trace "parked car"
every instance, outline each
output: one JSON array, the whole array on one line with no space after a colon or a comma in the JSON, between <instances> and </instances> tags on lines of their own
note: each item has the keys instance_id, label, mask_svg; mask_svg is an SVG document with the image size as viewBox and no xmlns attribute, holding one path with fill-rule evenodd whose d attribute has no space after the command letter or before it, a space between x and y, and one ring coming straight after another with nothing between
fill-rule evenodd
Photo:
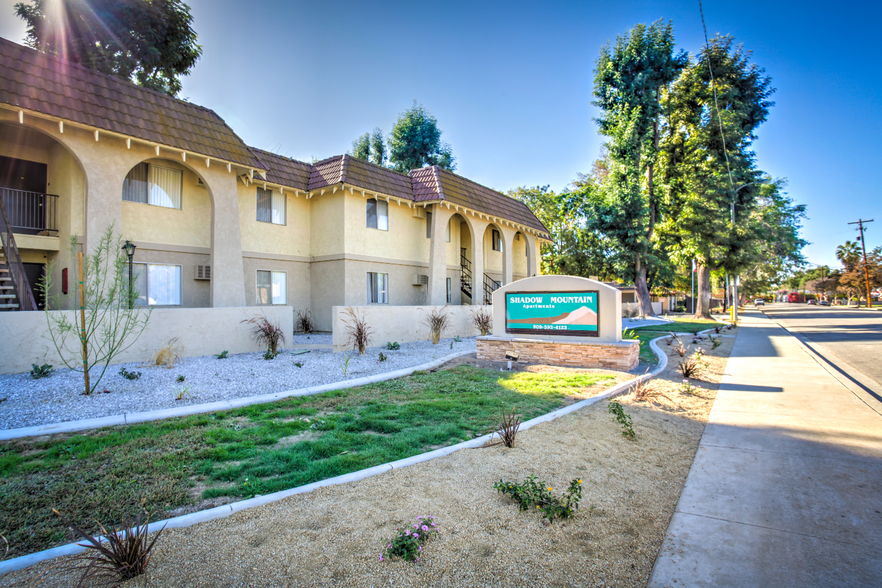
<instances>
[{"instance_id":1,"label":"parked car","mask_svg":"<svg viewBox=\"0 0 882 588\"><path fill-rule=\"evenodd\" d=\"M764 306L765 302L765 300L761 298L758 298L754 300L754 306Z\"/></svg>"},{"instance_id":2,"label":"parked car","mask_svg":"<svg viewBox=\"0 0 882 588\"><path fill-rule=\"evenodd\" d=\"M815 299L809 299L807 302L807 304L812 305L817 305L818 303L819 302Z\"/></svg>"},{"instance_id":3,"label":"parked car","mask_svg":"<svg viewBox=\"0 0 882 588\"><path fill-rule=\"evenodd\" d=\"M831 306L831 305L830 301L824 300L820 300L822 301L818 301L818 305L823 306Z\"/></svg>"}]
</instances>

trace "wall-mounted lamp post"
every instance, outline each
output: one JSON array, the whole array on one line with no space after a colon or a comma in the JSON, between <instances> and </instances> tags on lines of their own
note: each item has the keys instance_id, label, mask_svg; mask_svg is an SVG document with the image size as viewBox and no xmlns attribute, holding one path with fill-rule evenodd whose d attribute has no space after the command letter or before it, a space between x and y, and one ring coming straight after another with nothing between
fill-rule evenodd
<instances>
[{"instance_id":1,"label":"wall-mounted lamp post","mask_svg":"<svg viewBox=\"0 0 882 588\"><path fill-rule=\"evenodd\" d=\"M130 310L134 307L133 286L133 259L136 247L136 245L129 240L126 240L122 248L125 251L128 258L129 272L129 287L128 291L129 305Z\"/></svg>"}]
</instances>

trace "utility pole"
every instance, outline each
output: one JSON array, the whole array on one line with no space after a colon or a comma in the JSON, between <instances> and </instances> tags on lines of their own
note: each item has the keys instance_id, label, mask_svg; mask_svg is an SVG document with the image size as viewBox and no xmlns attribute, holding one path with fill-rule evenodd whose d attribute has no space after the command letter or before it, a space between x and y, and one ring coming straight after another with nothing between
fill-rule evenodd
<instances>
[{"instance_id":1,"label":"utility pole","mask_svg":"<svg viewBox=\"0 0 882 588\"><path fill-rule=\"evenodd\" d=\"M857 224L859 225L860 239L862 245L863 261L865 275L867 299L867 307L872 309L872 301L869 278L868 266L864 236L864 224L874 222L873 219L865 220L860 219L859 221L848 223L849 225Z\"/></svg>"}]
</instances>

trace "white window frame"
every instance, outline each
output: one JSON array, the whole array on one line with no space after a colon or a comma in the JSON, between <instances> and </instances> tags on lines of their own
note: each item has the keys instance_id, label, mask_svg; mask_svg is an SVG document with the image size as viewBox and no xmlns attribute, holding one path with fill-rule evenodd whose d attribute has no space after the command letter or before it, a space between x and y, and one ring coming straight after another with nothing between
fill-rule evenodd
<instances>
[{"instance_id":1,"label":"white window frame","mask_svg":"<svg viewBox=\"0 0 882 588\"><path fill-rule=\"evenodd\" d=\"M183 274L182 265L178 264L157 263L145 262L137 262L133 263L134 273L141 277L140 271L134 268L134 266L143 266L146 271L143 274L146 285L145 292L138 292L139 296L135 301L136 306L183 306ZM177 288L177 294L178 302L169 304L158 304L155 302L151 303L150 286L150 266L173 267L178 268L177 277L178 277Z\"/></svg>"},{"instance_id":2,"label":"white window frame","mask_svg":"<svg viewBox=\"0 0 882 588\"><path fill-rule=\"evenodd\" d=\"M139 204L143 204L176 210L182 210L183 196L183 171L177 168L155 164L150 162L140 162L129 171L124 179L125 183L134 169L141 165L147 166L147 179L146 202L142 202L138 200L127 200L123 197L123 201ZM154 169L159 169L176 173L178 177L180 197L176 207L172 199L172 206L168 206L157 201L157 197L154 192L155 183L153 180ZM166 195L170 200L172 198Z\"/></svg>"},{"instance_id":3,"label":"white window frame","mask_svg":"<svg viewBox=\"0 0 882 588\"><path fill-rule=\"evenodd\" d=\"M263 306L279 305L282 306L287 305L287 271L263 269L256 269L255 274L256 300L258 305ZM260 292L260 283L258 279L260 273L270 273L270 301L266 303L261 301ZM272 291L276 284L276 276L282 276L284 281L284 287L280 288L280 300L276 301L275 293Z\"/></svg>"},{"instance_id":4,"label":"white window frame","mask_svg":"<svg viewBox=\"0 0 882 588\"><path fill-rule=\"evenodd\" d=\"M377 198L371 198L366 201L366 227L372 229L387 231L389 230L388 201ZM369 212L369 208L373 202L376 207L375 222L377 226L371 226Z\"/></svg>"},{"instance_id":5,"label":"white window frame","mask_svg":"<svg viewBox=\"0 0 882 588\"><path fill-rule=\"evenodd\" d=\"M255 212L256 221L283 226L287 226L287 197L283 193L270 189L266 189L256 186ZM270 216L270 220L260 219L260 211L257 207L261 197L261 191L265 192L269 194L270 204L269 212Z\"/></svg>"},{"instance_id":6,"label":"white window frame","mask_svg":"<svg viewBox=\"0 0 882 588\"><path fill-rule=\"evenodd\" d=\"M368 304L389 304L389 274L384 272L366 272L366 280L367 294L366 298ZM377 298L375 301L373 295L372 280L377 282ZM380 290L379 276L383 276L383 284L384 288Z\"/></svg>"}]
</instances>

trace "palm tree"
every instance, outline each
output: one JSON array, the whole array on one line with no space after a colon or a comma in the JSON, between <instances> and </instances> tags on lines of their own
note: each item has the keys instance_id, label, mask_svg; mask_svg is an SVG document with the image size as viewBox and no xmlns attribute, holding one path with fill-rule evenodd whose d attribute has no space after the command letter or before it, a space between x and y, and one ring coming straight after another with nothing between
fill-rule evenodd
<instances>
[{"instance_id":1,"label":"palm tree","mask_svg":"<svg viewBox=\"0 0 882 588\"><path fill-rule=\"evenodd\" d=\"M836 258L842 263L848 273L860 262L860 250L858 244L847 239L846 243L836 248Z\"/></svg>"}]
</instances>

